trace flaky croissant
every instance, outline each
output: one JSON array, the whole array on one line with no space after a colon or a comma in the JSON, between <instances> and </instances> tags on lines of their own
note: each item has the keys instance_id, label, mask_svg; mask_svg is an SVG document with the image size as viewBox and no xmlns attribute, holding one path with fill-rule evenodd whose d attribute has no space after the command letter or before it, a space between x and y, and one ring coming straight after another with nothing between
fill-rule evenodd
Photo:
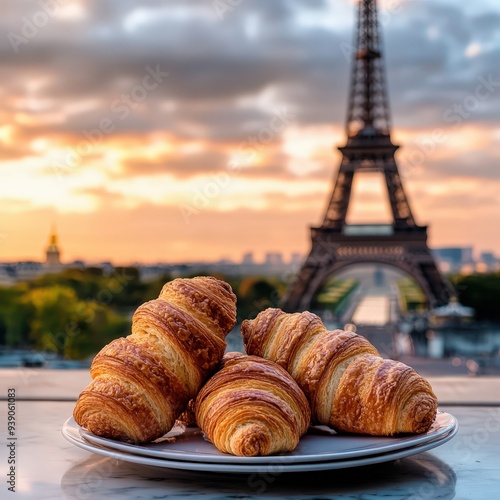
<instances>
[{"instance_id":1,"label":"flaky croissant","mask_svg":"<svg viewBox=\"0 0 500 500\"><path fill-rule=\"evenodd\" d=\"M310 421L310 409L306 398L296 383L286 371L275 363L255 356L249 356L239 353L229 353L224 356L221 369L212 376L200 391L195 401L196 421L207 437L220 451L240 456L249 456L267 455L290 451L296 447L301 436L307 431Z\"/></svg>"},{"instance_id":2,"label":"flaky croissant","mask_svg":"<svg viewBox=\"0 0 500 500\"><path fill-rule=\"evenodd\" d=\"M225 337L236 323L236 299L229 284L211 277L197 277L190 279L176 279L164 285L158 299L144 303L136 310L132 320L132 333L124 338L116 339L102 349L94 358L90 371L93 380L80 395L73 412L75 421L96 435L139 443L149 442L163 435L171 429L175 421L184 410L190 399L194 398L205 381L223 357L226 347Z\"/></svg>"},{"instance_id":3,"label":"flaky croissant","mask_svg":"<svg viewBox=\"0 0 500 500\"><path fill-rule=\"evenodd\" d=\"M260 313L254 320L246 320L242 323L241 328L245 349L248 354L261 356L276 362L290 373L304 392L310 404L313 422L331 426L338 431L383 436L388 436L400 433L422 433L427 431L434 421L437 410L437 400L429 383L410 367L400 362L381 358L374 346L363 337L353 332L339 330L329 331L317 316L309 312L288 314L276 308L270 308Z\"/></svg>"}]
</instances>

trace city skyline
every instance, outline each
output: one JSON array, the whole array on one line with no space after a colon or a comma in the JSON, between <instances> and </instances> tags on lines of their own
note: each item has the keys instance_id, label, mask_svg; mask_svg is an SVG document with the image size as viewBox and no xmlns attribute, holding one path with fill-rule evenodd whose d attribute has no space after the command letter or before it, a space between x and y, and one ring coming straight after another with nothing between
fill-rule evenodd
<instances>
[{"instance_id":1,"label":"city skyline","mask_svg":"<svg viewBox=\"0 0 500 500\"><path fill-rule=\"evenodd\" d=\"M0 261L0 265L6 266L27 263L35 263L41 265L40 270L46 270L57 272L67 267L78 266L108 265L115 266L167 266L190 265L240 265L248 267L257 266L282 267L280 266L298 268L307 255L296 252L284 252L268 250L261 254L257 254L249 248L241 255L234 258L223 257L219 259L204 259L173 261L162 261L148 262L135 260L124 262L98 259L94 260L79 259L67 260L63 259L64 249L60 244L60 237L54 225L49 234L45 245L40 253L43 257L39 259L8 261ZM459 247L437 247L431 249L443 272L456 271L470 267L481 272L498 269L500 262L500 255L471 246ZM368 263L386 268L387 264Z\"/></svg>"},{"instance_id":2,"label":"city skyline","mask_svg":"<svg viewBox=\"0 0 500 500\"><path fill-rule=\"evenodd\" d=\"M310 244L308 227L321 222L341 156L333 147L345 143L344 123L350 74L354 3L346 1L317 2L306 8L299 2L244 2L221 13L212 2L148 2L140 7L109 2L105 7L88 0L43 10L37 2L6 6L0 29L6 43L0 49L3 74L0 146L3 174L0 235L0 261L39 260L51 226L55 222L62 239L64 261L163 262L238 259L249 249L259 256L269 251L306 254ZM380 2L394 142L403 146L397 157L405 186L419 225L429 224L430 247L470 246L500 254L500 236L492 231L498 220L500 125L496 111L500 103L500 73L495 72L500 49L498 27L500 5L484 0L471 5L443 0L436 2ZM351 222L386 222L388 213L377 177L370 177L357 184Z\"/></svg>"}]
</instances>

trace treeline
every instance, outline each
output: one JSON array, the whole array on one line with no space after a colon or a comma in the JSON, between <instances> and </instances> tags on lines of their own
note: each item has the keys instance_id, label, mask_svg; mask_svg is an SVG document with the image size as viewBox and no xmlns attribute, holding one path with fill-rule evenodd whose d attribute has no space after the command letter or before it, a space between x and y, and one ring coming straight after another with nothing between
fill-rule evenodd
<instances>
[{"instance_id":1,"label":"treeline","mask_svg":"<svg viewBox=\"0 0 500 500\"><path fill-rule=\"evenodd\" d=\"M127 335L130 331L132 314L142 302L156 298L164 284L173 278L169 274L148 282L141 281L137 268L121 266L108 275L101 268L67 269L57 274L49 274L9 287L0 287L0 345L10 348L27 348L71 359L84 359L93 355L112 339ZM230 283L238 298L238 321L253 317L265 308L278 305L279 299L285 285L279 278L237 277L217 276Z\"/></svg>"},{"instance_id":2,"label":"treeline","mask_svg":"<svg viewBox=\"0 0 500 500\"><path fill-rule=\"evenodd\" d=\"M9 287L0 287L0 345L12 348L27 348L64 357L68 359L84 359L93 355L114 338L127 335L130 331L132 314L141 303L156 298L164 284L174 278L167 274L152 281L145 282L141 280L138 270L132 267L122 267L105 274L101 268L67 269L57 274L49 274ZM255 316L268 307L278 307L287 284L282 277L264 277L258 276L238 277L215 275L231 284L238 300L238 322ZM466 276L452 276L451 280L457 291L461 303L475 309L477 320L500 321L500 273L491 273ZM339 303L345 299L352 287L350 283L332 280L329 284L328 293L333 294ZM415 290L407 286L407 298L410 303ZM334 304L332 297L328 296L329 306ZM209 274L200 269L197 275Z\"/></svg>"},{"instance_id":3,"label":"treeline","mask_svg":"<svg viewBox=\"0 0 500 500\"><path fill-rule=\"evenodd\" d=\"M491 321L495 322L500 321L500 272L488 273L465 275L456 275L451 277L451 281L456 289L460 303L466 306L471 307L475 310L475 319L482 321Z\"/></svg>"},{"instance_id":4,"label":"treeline","mask_svg":"<svg viewBox=\"0 0 500 500\"><path fill-rule=\"evenodd\" d=\"M117 268L110 274L104 274L101 268L69 269L57 274L49 274L6 288L0 288L0 344L8 347L30 348L71 359L82 359L94 353L110 340L126 333L130 325L130 310L144 299L153 298L157 288L156 283L147 284L140 281L137 269L131 268Z\"/></svg>"}]
</instances>

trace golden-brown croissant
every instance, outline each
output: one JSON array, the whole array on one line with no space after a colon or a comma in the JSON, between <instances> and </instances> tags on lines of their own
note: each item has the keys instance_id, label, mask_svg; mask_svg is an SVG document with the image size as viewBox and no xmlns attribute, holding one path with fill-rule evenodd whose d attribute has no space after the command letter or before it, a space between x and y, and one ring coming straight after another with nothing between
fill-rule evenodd
<instances>
[{"instance_id":1,"label":"golden-brown croissant","mask_svg":"<svg viewBox=\"0 0 500 500\"><path fill-rule=\"evenodd\" d=\"M384 436L402 433L422 433L427 431L434 421L437 410L437 400L429 383L411 368L400 362L381 358L374 346L363 337L353 332L338 330L330 331L324 326L319 317L309 312L288 314L276 308L270 308L260 313L254 320L246 320L242 323L241 328L245 349L248 354L261 356L274 361L287 370L303 390L310 404L313 422L328 425L339 431Z\"/></svg>"},{"instance_id":2,"label":"golden-brown croissant","mask_svg":"<svg viewBox=\"0 0 500 500\"><path fill-rule=\"evenodd\" d=\"M236 322L236 299L229 284L211 277L197 277L190 279L176 279L164 285L159 298L142 304L136 311L132 319L132 333L124 338L116 339L102 349L94 358L90 371L93 380L80 395L73 413L76 422L96 435L139 443L152 441L169 431L190 400L195 397L204 382L222 359L226 346L225 337Z\"/></svg>"},{"instance_id":3,"label":"golden-brown croissant","mask_svg":"<svg viewBox=\"0 0 500 500\"><path fill-rule=\"evenodd\" d=\"M220 451L240 456L269 455L293 450L297 445L301 436L307 431L310 421L310 409L306 398L294 380L285 370L275 363L256 356L249 356L239 353L229 353L224 356L221 369L212 376L200 391L195 401L196 421L207 437Z\"/></svg>"}]
</instances>

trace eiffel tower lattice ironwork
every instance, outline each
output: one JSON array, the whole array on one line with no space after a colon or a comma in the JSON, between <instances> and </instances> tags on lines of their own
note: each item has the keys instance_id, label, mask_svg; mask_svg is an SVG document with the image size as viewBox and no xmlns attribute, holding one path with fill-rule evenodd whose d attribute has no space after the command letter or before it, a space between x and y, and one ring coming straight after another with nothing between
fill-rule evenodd
<instances>
[{"instance_id":1,"label":"eiffel tower lattice ironwork","mask_svg":"<svg viewBox=\"0 0 500 500\"><path fill-rule=\"evenodd\" d=\"M347 266L358 263L380 263L397 267L414 277L422 289L430 307L447 303L454 292L439 271L427 244L427 227L416 225L400 176L394 154L399 146L393 144L390 137L390 121L378 24L376 0L360 0L346 126L347 144L339 149L343 155L329 204L321 226L311 228L312 248L296 277L287 290L281 305L286 311L297 311L309 309L317 292L328 277ZM393 220L391 225L352 225L345 223L354 175L359 172L381 172L386 182Z\"/></svg>"}]
</instances>

